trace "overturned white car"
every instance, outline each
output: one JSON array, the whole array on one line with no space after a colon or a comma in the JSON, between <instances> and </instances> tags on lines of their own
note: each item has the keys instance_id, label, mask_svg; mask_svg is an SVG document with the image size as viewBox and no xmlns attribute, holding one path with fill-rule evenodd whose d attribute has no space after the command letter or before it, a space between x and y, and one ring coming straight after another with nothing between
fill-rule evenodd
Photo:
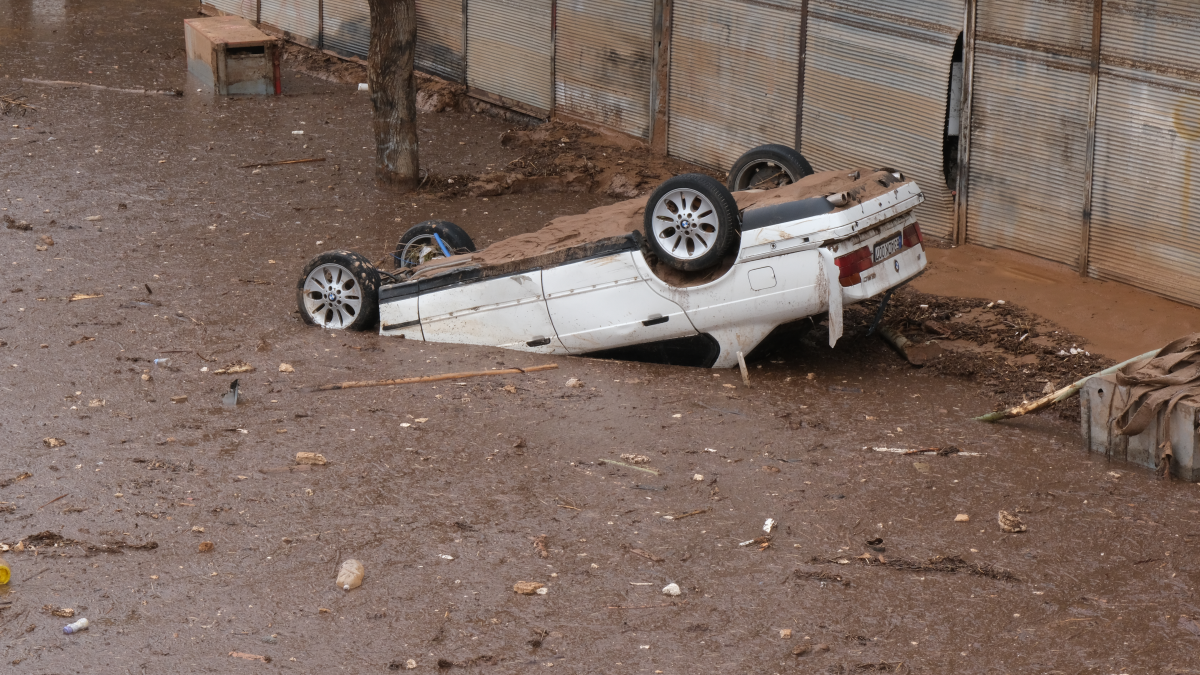
<instances>
[{"instance_id":1,"label":"overturned white car","mask_svg":"<svg viewBox=\"0 0 1200 675\"><path fill-rule=\"evenodd\" d=\"M425 341L485 345L550 354L595 354L635 345L687 346L707 352L701 363L714 367L732 367L779 325L828 312L831 346L841 335L841 307L884 293L920 274L927 264L914 208L924 200L918 185L891 169L812 173L798 153L783 146L764 146L748 153L729 175L734 192L710 177L691 173L666 180L646 201L632 200L555 220L539 231L502 240L477 253L465 232L445 221L426 221L407 231L396 250L397 271L380 271L363 256L347 251L326 252L309 261L298 283L298 304L304 321L328 328L371 329L378 322L380 333ZM761 184L782 185L768 190L753 189Z\"/></svg>"}]
</instances>

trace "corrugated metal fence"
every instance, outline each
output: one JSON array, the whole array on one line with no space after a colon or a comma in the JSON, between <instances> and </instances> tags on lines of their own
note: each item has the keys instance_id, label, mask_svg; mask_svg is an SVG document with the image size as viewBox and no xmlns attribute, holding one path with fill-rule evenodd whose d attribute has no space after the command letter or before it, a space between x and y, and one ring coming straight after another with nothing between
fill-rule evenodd
<instances>
[{"instance_id":1,"label":"corrugated metal fence","mask_svg":"<svg viewBox=\"0 0 1200 675\"><path fill-rule=\"evenodd\" d=\"M1200 305L1200 212L1197 164L1200 157L1200 12L1194 0L1123 0L1104 3L1102 53L1098 93L1093 210L1090 230L1088 274L1127 283L1194 305Z\"/></svg>"},{"instance_id":2,"label":"corrugated metal fence","mask_svg":"<svg viewBox=\"0 0 1200 675\"><path fill-rule=\"evenodd\" d=\"M1092 0L978 0L968 220L969 241L987 246L1009 248L1068 264L1076 264L1081 238L1088 117Z\"/></svg>"},{"instance_id":3,"label":"corrugated metal fence","mask_svg":"<svg viewBox=\"0 0 1200 675\"><path fill-rule=\"evenodd\" d=\"M764 143L779 143L794 147L800 43L800 0L765 2L758 0L675 0L671 52L668 148L669 154L709 167L728 169L743 151Z\"/></svg>"},{"instance_id":4,"label":"corrugated metal fence","mask_svg":"<svg viewBox=\"0 0 1200 675\"><path fill-rule=\"evenodd\" d=\"M917 180L927 198L918 212L923 231L938 237L949 237L953 228L954 200L942 169L943 148L951 64L957 38L962 29L965 7L961 0L920 0L893 6L904 13L886 13L862 7L861 3L814 0L810 6L804 91L801 150L817 171L854 167L896 167Z\"/></svg>"},{"instance_id":5,"label":"corrugated metal fence","mask_svg":"<svg viewBox=\"0 0 1200 675\"><path fill-rule=\"evenodd\" d=\"M615 128L636 137L648 139L650 129L650 100L653 45L654 0L559 0L557 6L557 29L555 37L555 103L557 110Z\"/></svg>"}]
</instances>

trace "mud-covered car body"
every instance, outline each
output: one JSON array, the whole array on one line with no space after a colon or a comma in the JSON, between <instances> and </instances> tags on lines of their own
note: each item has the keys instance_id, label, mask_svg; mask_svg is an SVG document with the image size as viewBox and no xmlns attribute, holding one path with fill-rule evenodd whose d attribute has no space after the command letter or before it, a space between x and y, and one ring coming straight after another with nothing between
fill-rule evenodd
<instances>
[{"instance_id":1,"label":"mud-covered car body","mask_svg":"<svg viewBox=\"0 0 1200 675\"><path fill-rule=\"evenodd\" d=\"M918 185L892 170L853 172L852 189L832 194L794 199L763 200L739 212L740 234L720 268L703 275L673 273L657 263L636 227L621 235L600 237L563 246L552 246L515 260L489 261L486 256L451 258L419 269L408 282L381 285L378 294L380 333L424 341L484 345L548 354L589 354L627 346L701 337L712 349L705 363L717 368L736 365L738 352L747 354L779 325L830 312L830 344L840 336L841 306L871 298L904 283L923 271L927 263L913 209L924 200ZM735 193L739 205L764 196Z\"/></svg>"}]
</instances>

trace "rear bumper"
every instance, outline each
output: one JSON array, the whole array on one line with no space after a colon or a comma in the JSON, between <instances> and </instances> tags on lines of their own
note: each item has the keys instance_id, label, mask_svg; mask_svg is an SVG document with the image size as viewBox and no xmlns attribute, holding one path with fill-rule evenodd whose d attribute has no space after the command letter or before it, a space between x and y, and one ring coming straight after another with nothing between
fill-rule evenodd
<instances>
[{"instance_id":1,"label":"rear bumper","mask_svg":"<svg viewBox=\"0 0 1200 675\"><path fill-rule=\"evenodd\" d=\"M922 244L904 250L898 254L870 268L862 273L863 282L842 289L844 304L853 304L875 296L908 281L922 273L929 263Z\"/></svg>"}]
</instances>

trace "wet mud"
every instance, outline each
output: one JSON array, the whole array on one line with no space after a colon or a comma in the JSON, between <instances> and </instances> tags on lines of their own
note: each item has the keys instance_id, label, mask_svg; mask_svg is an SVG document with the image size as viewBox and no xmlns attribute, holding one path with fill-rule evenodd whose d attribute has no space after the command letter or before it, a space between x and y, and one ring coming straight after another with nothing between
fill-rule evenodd
<instances>
[{"instance_id":1,"label":"wet mud","mask_svg":"<svg viewBox=\"0 0 1200 675\"><path fill-rule=\"evenodd\" d=\"M383 258L404 228L430 216L454 220L484 244L617 199L599 190L476 197L429 192L397 196L373 187L368 100L352 87L285 69L285 97L215 99L186 80L181 21L196 13L193 3L0 1L0 95L24 97L37 110L0 116L0 212L31 228L0 229L0 403L0 533L13 581L0 588L0 661L5 672L392 672L415 664L415 672L803 673L1196 673L1200 623L1196 594L1198 488L1083 453L1077 427L1052 412L991 426L970 419L1043 383L1027 382L1009 392L937 367L914 369L867 329L866 305L835 349L822 346L819 323L754 355L747 388L736 372L561 357L555 371L318 393L311 388L333 382L541 365L551 359L496 349L430 344L305 327L295 312L294 283L305 261L320 251L345 248ZM421 115L422 162L439 175L478 174L522 155L499 140L513 125L484 114L454 110ZM983 315L974 303L911 296L896 306L910 336L941 311ZM22 77L186 91L174 97L30 85ZM335 589L337 568L350 557L366 565L361 588ZM1005 534L997 520L1002 510L1021 519L1025 533ZM960 338L982 340L982 319L956 327ZM230 409L220 400L236 377L242 401ZM256 168L243 165L307 157L325 161ZM328 463L296 465L296 452L321 453ZM515 593L518 581L544 584L546 594ZM83 616L88 630L65 636L61 627ZM1000 312L1003 321L1040 320Z\"/></svg>"}]
</instances>

